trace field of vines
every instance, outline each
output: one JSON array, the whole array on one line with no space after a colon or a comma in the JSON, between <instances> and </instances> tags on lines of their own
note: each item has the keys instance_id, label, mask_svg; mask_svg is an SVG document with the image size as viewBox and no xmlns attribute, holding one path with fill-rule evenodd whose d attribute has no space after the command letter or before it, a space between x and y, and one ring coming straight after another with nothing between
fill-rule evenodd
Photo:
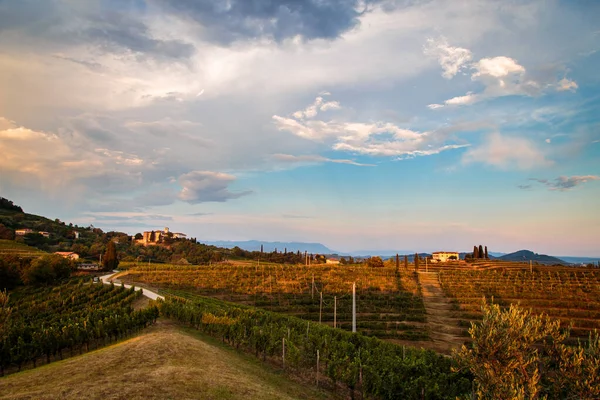
<instances>
[{"instance_id":1,"label":"field of vines","mask_svg":"<svg viewBox=\"0 0 600 400\"><path fill-rule=\"evenodd\" d=\"M481 299L485 297L502 306L508 306L512 303L517 304L538 314L544 313L554 319L559 319L564 327L573 325L571 337L587 337L592 329L600 329L600 270L583 268L541 267L514 269L463 270L443 271L439 273L441 285L446 294L457 301L459 309L456 316L468 320L479 319Z\"/></svg>"},{"instance_id":2,"label":"field of vines","mask_svg":"<svg viewBox=\"0 0 600 400\"><path fill-rule=\"evenodd\" d=\"M413 271L401 269L397 274L395 267L371 268L360 265L316 265L308 266L298 265L222 263L209 266L150 264L130 268L123 280L136 284L143 283L159 289L173 289L256 307L271 311L299 317L303 319L318 322L351 331L352 313L352 284L356 282L357 304L357 330L364 334L380 338L403 340L427 340L429 336L425 327L426 317L419 285Z\"/></svg>"},{"instance_id":3,"label":"field of vines","mask_svg":"<svg viewBox=\"0 0 600 400\"><path fill-rule=\"evenodd\" d=\"M23 287L8 293L8 307L3 312L9 316L0 327L0 375L6 371L21 370L22 366L30 365L35 367L40 363L47 363L62 358L65 352L72 354L116 340L151 324L158 317L158 309L154 306L135 311L132 307L133 301L142 295L140 291L112 285L94 284L89 280L77 279L54 287Z\"/></svg>"},{"instance_id":4,"label":"field of vines","mask_svg":"<svg viewBox=\"0 0 600 400\"><path fill-rule=\"evenodd\" d=\"M348 391L352 399L358 393L364 398L395 399L454 399L469 392L471 388L470 377L463 373L451 372L452 360L429 350L418 350L412 347L403 347L377 339L301 319L248 306L244 306L205 297L187 299L176 296L167 296L165 300L158 303L162 315L176 319L237 348L245 350L264 360L268 359L296 375L301 375L319 385L325 384Z\"/></svg>"}]
</instances>

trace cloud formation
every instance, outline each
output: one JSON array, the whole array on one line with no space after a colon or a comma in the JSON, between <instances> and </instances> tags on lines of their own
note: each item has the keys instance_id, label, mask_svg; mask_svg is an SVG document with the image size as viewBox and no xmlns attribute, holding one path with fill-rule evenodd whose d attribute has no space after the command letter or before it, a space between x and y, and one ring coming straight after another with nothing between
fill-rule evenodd
<instances>
[{"instance_id":1,"label":"cloud formation","mask_svg":"<svg viewBox=\"0 0 600 400\"><path fill-rule=\"evenodd\" d=\"M443 70L442 76L447 79L451 79L453 77L461 70L467 67L472 58L472 54L470 50L463 48L450 46L446 38L442 36L436 39L432 38L428 38L424 47L424 53L428 56L435 57L440 64Z\"/></svg>"},{"instance_id":2,"label":"cloud formation","mask_svg":"<svg viewBox=\"0 0 600 400\"><path fill-rule=\"evenodd\" d=\"M453 47L449 46L445 37L437 39L427 38L427 44L424 48L424 53L429 56L435 56L443 70L442 76L447 79L451 79L461 70L471 70L471 81L481 83L484 87L483 91L479 93L469 92L465 95L455 97L445 100L443 104L431 103L427 107L434 110L449 106L456 106L469 105L487 99L508 96L536 96L550 90L561 91L575 91L578 87L577 83L566 78L557 81L555 74L547 73L541 74L531 74L513 58L505 56L487 57L471 63L472 55L468 49Z\"/></svg>"},{"instance_id":3,"label":"cloud formation","mask_svg":"<svg viewBox=\"0 0 600 400\"><path fill-rule=\"evenodd\" d=\"M304 39L333 39L359 25L361 14L367 11L367 5L377 1L369 0L231 0L225 2L218 0L207 0L203 1L183 0L176 1L158 0L165 8L196 22L201 26L210 40L223 45L228 45L236 41L268 39L280 42L286 39L298 37Z\"/></svg>"},{"instance_id":4,"label":"cloud formation","mask_svg":"<svg viewBox=\"0 0 600 400\"><path fill-rule=\"evenodd\" d=\"M542 167L546 167L552 165L552 161L548 160L543 152L531 141L525 138L513 136L504 136L497 132L493 132L487 136L483 142L478 146L469 148L463 155L462 161L466 164L477 163L487 164L502 169L510 169L514 168L523 169L530 169Z\"/></svg>"},{"instance_id":5,"label":"cloud formation","mask_svg":"<svg viewBox=\"0 0 600 400\"><path fill-rule=\"evenodd\" d=\"M296 164L307 164L328 162L332 163L345 164L357 166L376 166L373 164L369 164L359 163L353 160L345 159L332 159L317 155L300 155L280 154L276 154L272 156L275 160L280 161L285 163Z\"/></svg>"},{"instance_id":6,"label":"cloud formation","mask_svg":"<svg viewBox=\"0 0 600 400\"><path fill-rule=\"evenodd\" d=\"M568 191L582 184L587 182L600 180L600 176L592 175L587 175L583 176L561 176L552 180L543 179L535 178L531 178L530 180L538 182L546 186L553 191Z\"/></svg>"},{"instance_id":7,"label":"cloud formation","mask_svg":"<svg viewBox=\"0 0 600 400\"><path fill-rule=\"evenodd\" d=\"M235 176L229 174L207 171L192 171L179 177L178 181L182 188L177 197L181 200L192 204L196 204L206 202L224 202L231 199L235 199L250 194L252 191L247 191L235 193L229 191L228 187L236 180Z\"/></svg>"},{"instance_id":8,"label":"cloud formation","mask_svg":"<svg viewBox=\"0 0 600 400\"><path fill-rule=\"evenodd\" d=\"M341 151L372 156L403 157L422 156L436 154L443 151L465 147L469 145L468 143L447 143L449 134L451 130L445 129L423 132L402 128L390 122L345 122L334 120L327 121L311 119L306 120L306 110L293 113L291 117L273 116L273 122L278 129L315 142L326 142L331 145L331 149ZM316 117L316 112L309 114ZM319 105L322 101L314 102ZM341 107L336 102L337 108ZM309 106L307 110L313 107Z\"/></svg>"}]
</instances>

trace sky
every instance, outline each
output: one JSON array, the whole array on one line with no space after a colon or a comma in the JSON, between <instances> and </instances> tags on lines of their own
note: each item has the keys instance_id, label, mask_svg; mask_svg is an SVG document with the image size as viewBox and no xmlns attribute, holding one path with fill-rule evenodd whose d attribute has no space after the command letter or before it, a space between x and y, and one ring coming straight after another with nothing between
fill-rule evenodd
<instances>
[{"instance_id":1,"label":"sky","mask_svg":"<svg viewBox=\"0 0 600 400\"><path fill-rule=\"evenodd\" d=\"M400 251L466 251L476 244L487 245L490 251L507 252L525 249L553 255L600 256L600 1L482 0L87 0L0 0L0 193L30 212L108 231L138 232L165 227L204 240L318 241L337 251L396 249Z\"/></svg>"}]
</instances>

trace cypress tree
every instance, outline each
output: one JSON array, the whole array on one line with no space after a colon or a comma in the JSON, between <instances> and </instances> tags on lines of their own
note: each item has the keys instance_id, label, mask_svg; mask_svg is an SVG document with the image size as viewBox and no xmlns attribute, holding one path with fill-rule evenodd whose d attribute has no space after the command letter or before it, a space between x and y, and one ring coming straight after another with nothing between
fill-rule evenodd
<instances>
[{"instance_id":1,"label":"cypress tree","mask_svg":"<svg viewBox=\"0 0 600 400\"><path fill-rule=\"evenodd\" d=\"M399 256L400 255L396 254L396 272L399 272Z\"/></svg>"},{"instance_id":2,"label":"cypress tree","mask_svg":"<svg viewBox=\"0 0 600 400\"><path fill-rule=\"evenodd\" d=\"M482 244L481 246L480 244L478 250L479 258L484 258L484 252Z\"/></svg>"},{"instance_id":3,"label":"cypress tree","mask_svg":"<svg viewBox=\"0 0 600 400\"><path fill-rule=\"evenodd\" d=\"M103 268L108 271L112 271L118 267L119 261L117 255L115 243L111 239L108 243L106 251L103 260Z\"/></svg>"},{"instance_id":4,"label":"cypress tree","mask_svg":"<svg viewBox=\"0 0 600 400\"><path fill-rule=\"evenodd\" d=\"M263 252L263 246L261 243L261 248L260 251L262 255Z\"/></svg>"},{"instance_id":5,"label":"cypress tree","mask_svg":"<svg viewBox=\"0 0 600 400\"><path fill-rule=\"evenodd\" d=\"M485 255L485 259L489 259L487 246L486 245L484 251Z\"/></svg>"},{"instance_id":6,"label":"cypress tree","mask_svg":"<svg viewBox=\"0 0 600 400\"><path fill-rule=\"evenodd\" d=\"M473 253L473 258L475 259L479 258L479 254L478 247L476 246L474 246Z\"/></svg>"}]
</instances>

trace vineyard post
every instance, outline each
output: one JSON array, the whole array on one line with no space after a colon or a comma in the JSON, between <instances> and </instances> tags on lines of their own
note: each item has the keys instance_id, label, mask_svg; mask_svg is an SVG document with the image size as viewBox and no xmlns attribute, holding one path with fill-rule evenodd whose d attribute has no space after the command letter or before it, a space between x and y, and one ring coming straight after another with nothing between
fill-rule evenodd
<instances>
[{"instance_id":1,"label":"vineyard post","mask_svg":"<svg viewBox=\"0 0 600 400\"><path fill-rule=\"evenodd\" d=\"M309 320L307 323L307 341L309 337L309 332L310 322Z\"/></svg>"},{"instance_id":2,"label":"vineyard post","mask_svg":"<svg viewBox=\"0 0 600 400\"><path fill-rule=\"evenodd\" d=\"M312 300L314 300L314 289L315 285L314 280L314 274L312 275L312 279L311 296Z\"/></svg>"},{"instance_id":3,"label":"vineyard post","mask_svg":"<svg viewBox=\"0 0 600 400\"><path fill-rule=\"evenodd\" d=\"M426 256L425 260L426 266L426 274L428 271L428 259Z\"/></svg>"},{"instance_id":4,"label":"vineyard post","mask_svg":"<svg viewBox=\"0 0 600 400\"><path fill-rule=\"evenodd\" d=\"M336 328L337 312L337 296L334 296L334 325L334 329Z\"/></svg>"},{"instance_id":5,"label":"vineyard post","mask_svg":"<svg viewBox=\"0 0 600 400\"><path fill-rule=\"evenodd\" d=\"M317 356L316 373L316 384L318 387L319 383L319 366L320 356L318 348L317 351Z\"/></svg>"},{"instance_id":6,"label":"vineyard post","mask_svg":"<svg viewBox=\"0 0 600 400\"><path fill-rule=\"evenodd\" d=\"M532 260L530 260L530 273L532 273Z\"/></svg>"},{"instance_id":7,"label":"vineyard post","mask_svg":"<svg viewBox=\"0 0 600 400\"><path fill-rule=\"evenodd\" d=\"M283 367L285 370L285 338L286 337L282 338L282 357Z\"/></svg>"},{"instance_id":8,"label":"vineyard post","mask_svg":"<svg viewBox=\"0 0 600 400\"><path fill-rule=\"evenodd\" d=\"M353 295L352 306L352 332L355 333L356 331L356 285L354 281L352 291Z\"/></svg>"},{"instance_id":9,"label":"vineyard post","mask_svg":"<svg viewBox=\"0 0 600 400\"><path fill-rule=\"evenodd\" d=\"M323 294L324 293L320 292L320 301L319 318L319 323L323 322L322 321L322 308L323 298Z\"/></svg>"}]
</instances>

